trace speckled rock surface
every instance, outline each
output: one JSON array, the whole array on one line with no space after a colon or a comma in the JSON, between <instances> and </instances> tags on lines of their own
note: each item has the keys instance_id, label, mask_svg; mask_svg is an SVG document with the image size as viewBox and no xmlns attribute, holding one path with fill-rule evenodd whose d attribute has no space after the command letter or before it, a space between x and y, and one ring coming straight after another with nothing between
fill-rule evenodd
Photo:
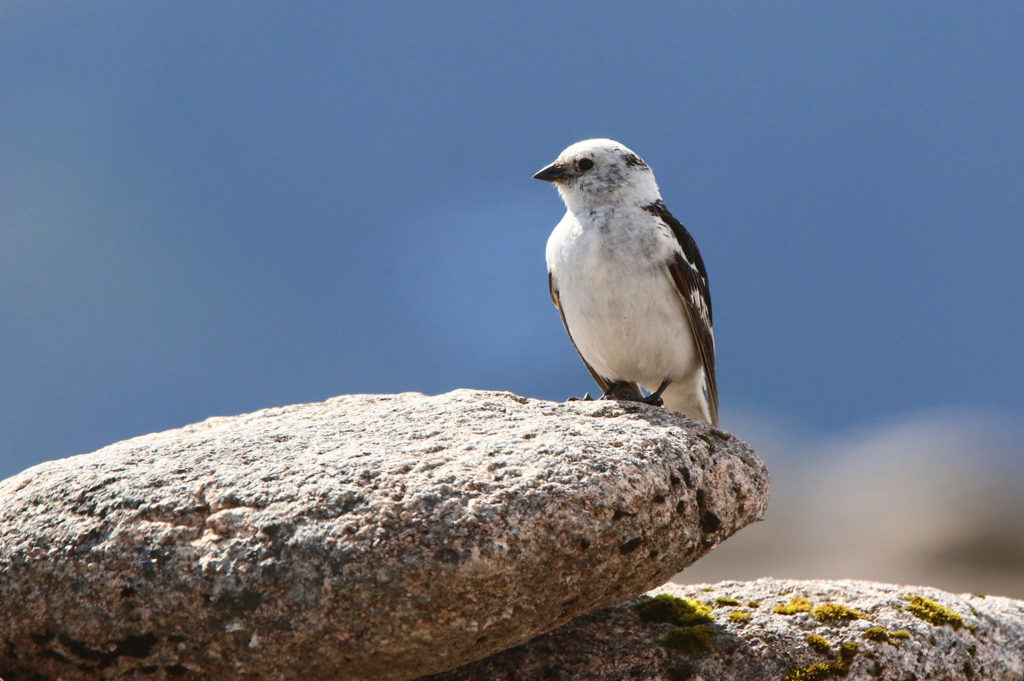
<instances>
[{"instance_id":1,"label":"speckled rock surface","mask_svg":"<svg viewBox=\"0 0 1024 681\"><path fill-rule=\"evenodd\" d=\"M94 453L41 464L0 484L0 676L9 681L44 679L379 679L406 679L443 670L516 645L583 612L621 602L662 582L765 511L768 473L750 449L732 436L664 410L637 404L602 402L551 403L502 393L461 390L444 395L349 396L209 421L112 445Z\"/></svg>"},{"instance_id":2,"label":"speckled rock surface","mask_svg":"<svg viewBox=\"0 0 1024 681\"><path fill-rule=\"evenodd\" d=\"M711 621L672 636L676 623L651 621L649 605L644 619L641 598L622 605L591 612L521 646L449 672L430 677L428 681L507 681L526 679L589 681L637 680L652 681L813 681L824 678L910 680L1020 681L1024 676L1024 601L971 594L954 595L934 588L901 586L859 581L797 581L766 578L748 582L724 582L712 585L666 585L650 593L666 593L705 604ZM710 634L703 650L701 628ZM933 604L949 609L945 619ZM789 605L786 615L774 610ZM835 605L858 611L851 615Z\"/></svg>"}]
</instances>

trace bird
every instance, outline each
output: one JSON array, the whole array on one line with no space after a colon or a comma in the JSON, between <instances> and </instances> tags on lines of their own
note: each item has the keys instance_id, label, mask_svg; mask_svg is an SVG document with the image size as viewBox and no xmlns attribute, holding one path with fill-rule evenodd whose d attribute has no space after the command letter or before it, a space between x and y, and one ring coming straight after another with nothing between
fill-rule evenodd
<instances>
[{"instance_id":1,"label":"bird","mask_svg":"<svg viewBox=\"0 0 1024 681\"><path fill-rule=\"evenodd\" d=\"M603 393L602 398L639 401L672 409L688 417L718 426L718 393L715 369L715 343L707 270L694 238L666 207L651 169L641 157L619 142L605 138L580 141L564 149L555 160L532 176L554 184L567 209L545 245L550 294L572 344Z\"/></svg>"}]
</instances>

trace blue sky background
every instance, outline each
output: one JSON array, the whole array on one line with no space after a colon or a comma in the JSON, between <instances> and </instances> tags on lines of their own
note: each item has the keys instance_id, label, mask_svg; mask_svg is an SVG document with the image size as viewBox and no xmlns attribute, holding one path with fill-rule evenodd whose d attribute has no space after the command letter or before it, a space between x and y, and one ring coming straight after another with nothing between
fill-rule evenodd
<instances>
[{"instance_id":1,"label":"blue sky background","mask_svg":"<svg viewBox=\"0 0 1024 681\"><path fill-rule=\"evenodd\" d=\"M758 420L821 437L934 410L988 414L1011 424L1023 420L1024 252L1024 3L806 3L246 3L9 2L0 14L0 478L43 460L94 450L110 442L203 419L347 393L492 388L558 400L594 389L548 299L543 245L563 209L554 189L529 177L568 144L587 137L612 136L638 151L654 168L668 206L696 236L711 275L724 427Z\"/></svg>"}]
</instances>

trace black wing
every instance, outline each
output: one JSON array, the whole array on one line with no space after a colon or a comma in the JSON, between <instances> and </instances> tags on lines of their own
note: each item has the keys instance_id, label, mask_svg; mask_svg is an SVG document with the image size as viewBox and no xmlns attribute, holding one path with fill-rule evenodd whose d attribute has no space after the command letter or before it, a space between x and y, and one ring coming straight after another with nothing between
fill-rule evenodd
<instances>
[{"instance_id":1,"label":"black wing","mask_svg":"<svg viewBox=\"0 0 1024 681\"><path fill-rule=\"evenodd\" d=\"M715 345L712 320L712 311L707 272L696 242L686 229L668 210L663 202L659 200L647 207L648 211L662 220L673 232L681 248L681 253L677 253L674 261L668 264L669 272L678 289L689 324L705 374L712 425L718 425L718 394L715 367Z\"/></svg>"}]
</instances>

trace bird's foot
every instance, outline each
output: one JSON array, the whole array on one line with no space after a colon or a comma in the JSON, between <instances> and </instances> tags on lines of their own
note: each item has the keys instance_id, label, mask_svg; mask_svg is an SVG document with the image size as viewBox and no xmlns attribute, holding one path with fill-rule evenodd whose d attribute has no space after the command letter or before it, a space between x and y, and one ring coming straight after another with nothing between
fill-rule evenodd
<instances>
[{"instance_id":1,"label":"bird's foot","mask_svg":"<svg viewBox=\"0 0 1024 681\"><path fill-rule=\"evenodd\" d=\"M660 407L665 406L662 398L659 394L655 393L644 398L640 401L648 405Z\"/></svg>"},{"instance_id":2,"label":"bird's foot","mask_svg":"<svg viewBox=\"0 0 1024 681\"><path fill-rule=\"evenodd\" d=\"M643 402L650 405L659 407L664 406L662 395L663 392L671 382L672 378L665 378L663 381L655 392L641 400Z\"/></svg>"},{"instance_id":3,"label":"bird's foot","mask_svg":"<svg viewBox=\"0 0 1024 681\"><path fill-rule=\"evenodd\" d=\"M644 398L637 384L628 382L612 383L600 399L608 400L642 401Z\"/></svg>"}]
</instances>

